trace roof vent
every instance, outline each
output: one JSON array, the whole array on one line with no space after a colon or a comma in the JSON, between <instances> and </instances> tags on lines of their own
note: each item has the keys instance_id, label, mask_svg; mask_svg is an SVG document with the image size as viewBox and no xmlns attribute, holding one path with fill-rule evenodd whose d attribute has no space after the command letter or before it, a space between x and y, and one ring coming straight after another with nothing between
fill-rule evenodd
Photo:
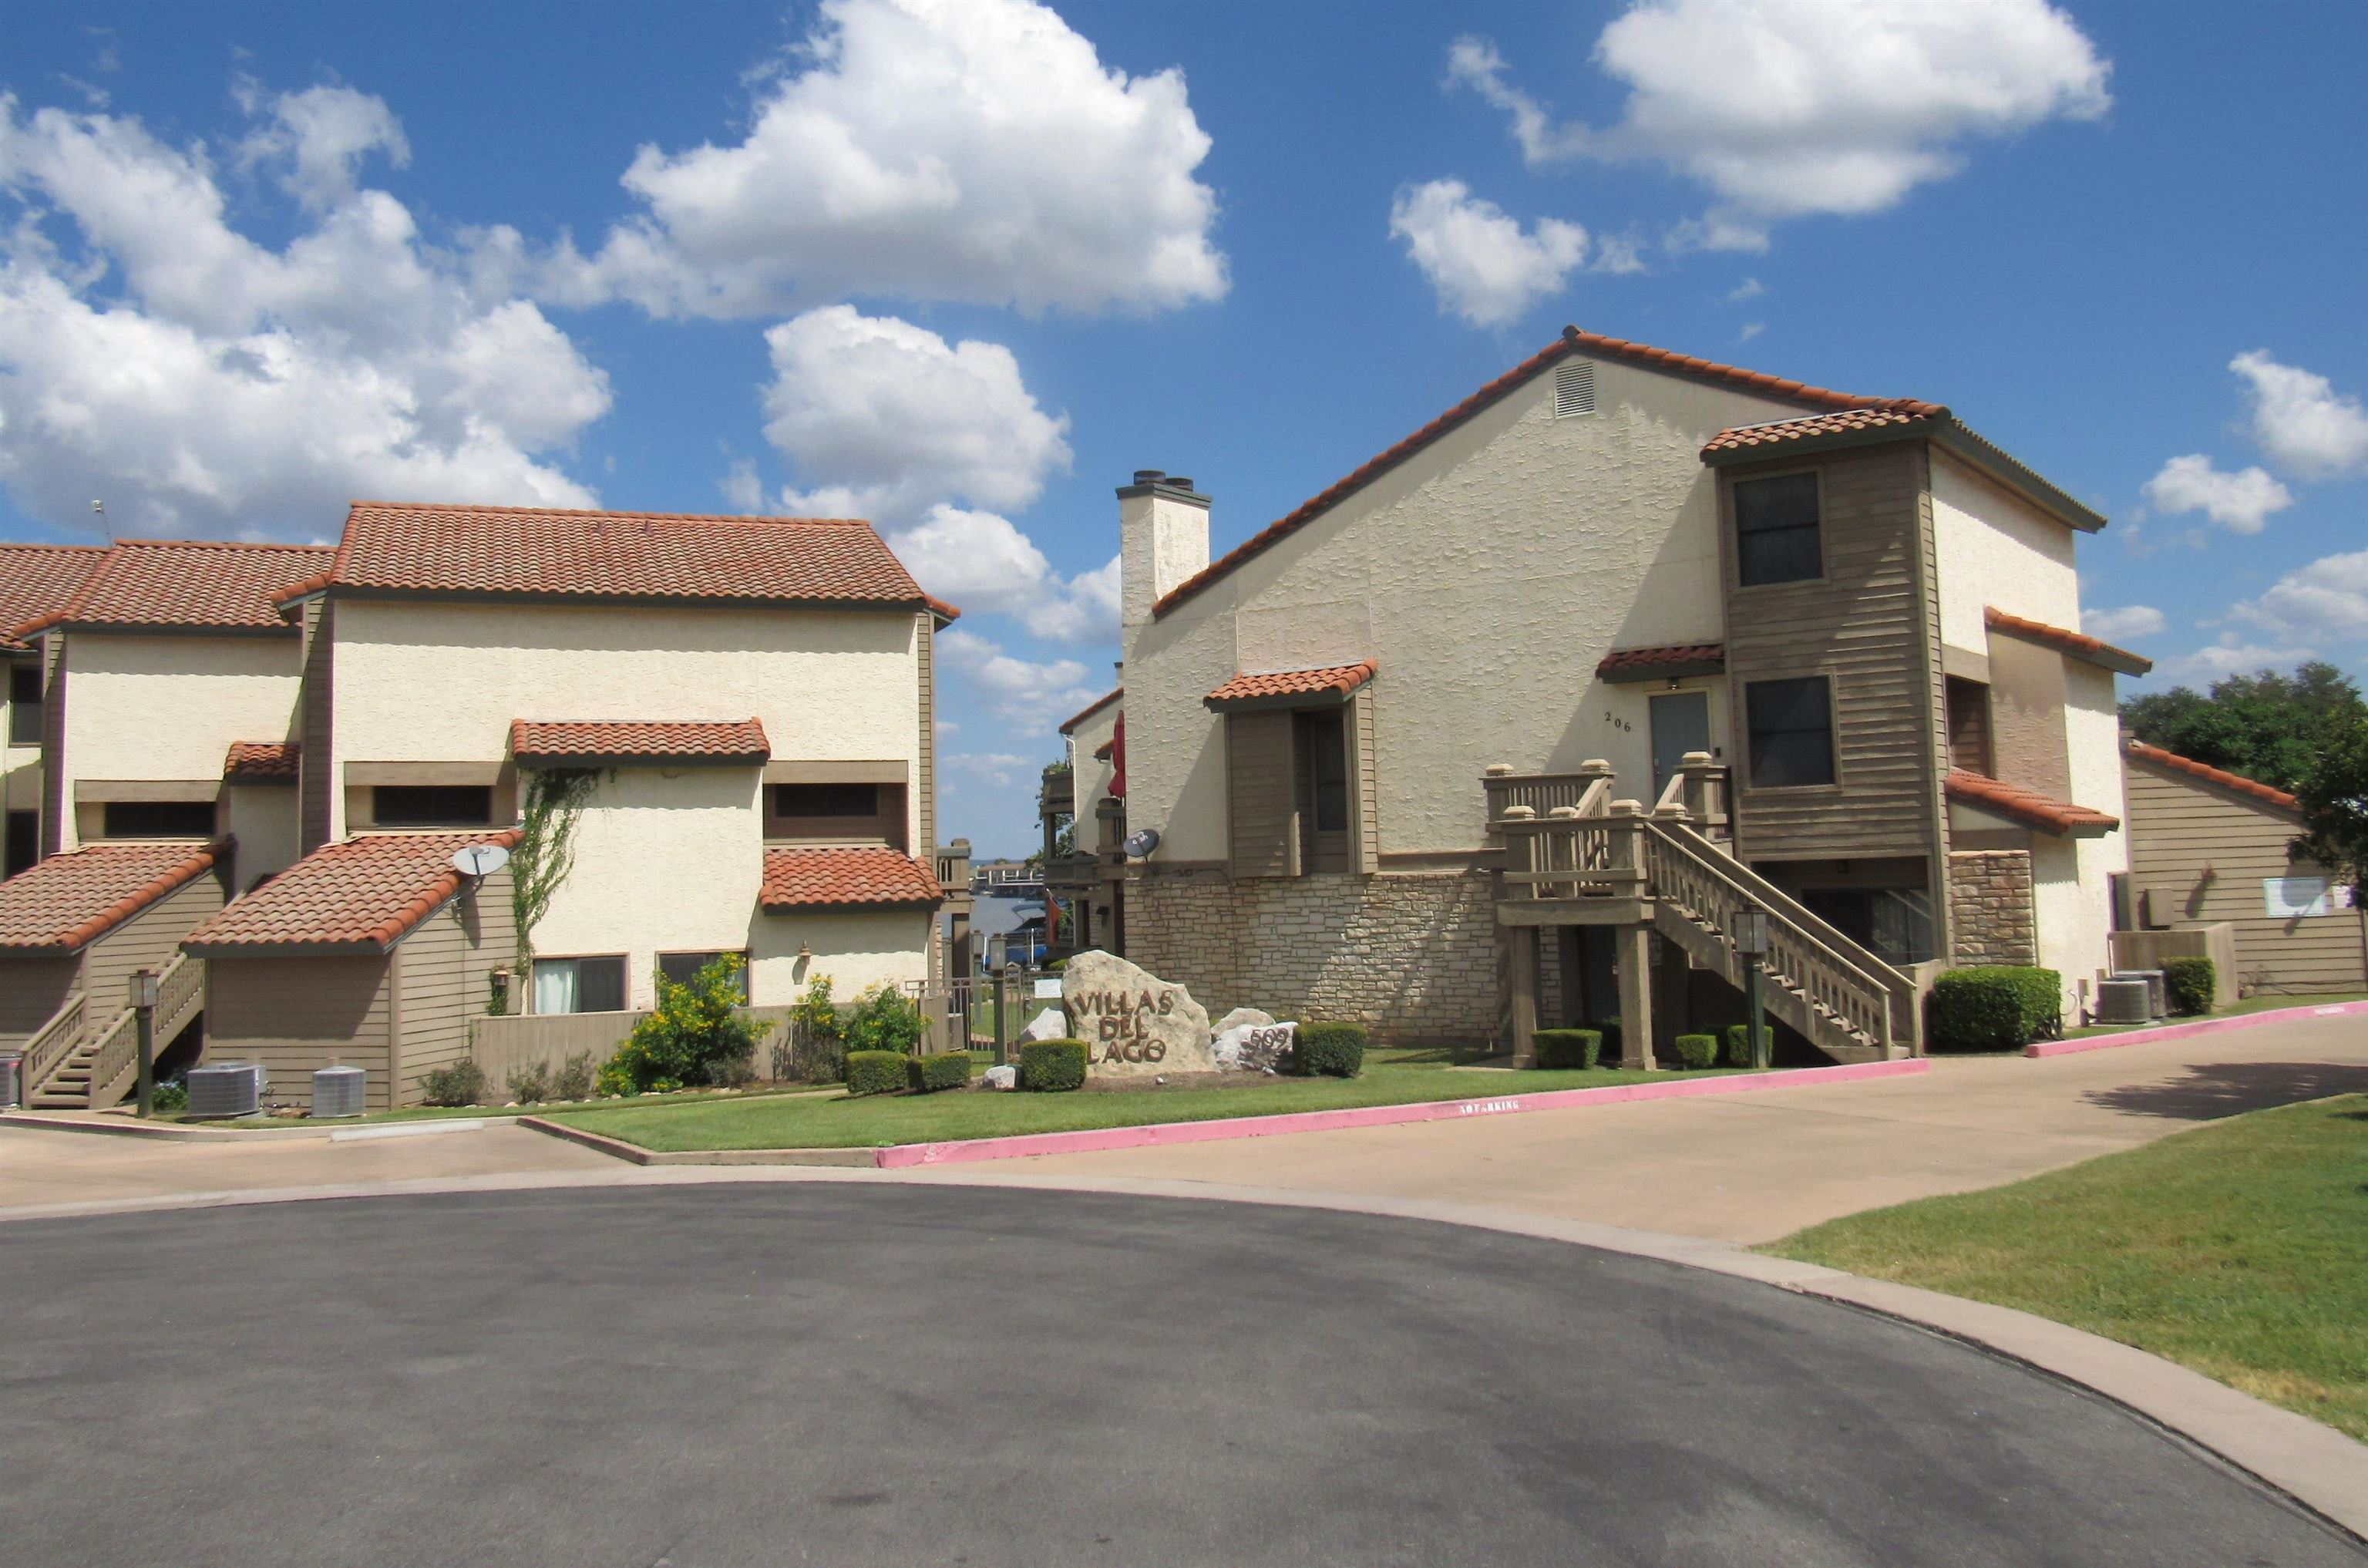
<instances>
[{"instance_id":1,"label":"roof vent","mask_svg":"<svg viewBox=\"0 0 2368 1568\"><path fill-rule=\"evenodd\" d=\"M1156 483L1166 479L1164 471L1145 469L1134 471L1133 483L1140 485Z\"/></svg>"},{"instance_id":2,"label":"roof vent","mask_svg":"<svg viewBox=\"0 0 2368 1568\"><path fill-rule=\"evenodd\" d=\"M1592 361L1585 359L1568 359L1560 364L1556 369L1554 417L1561 418L1588 415L1595 411L1594 368Z\"/></svg>"}]
</instances>

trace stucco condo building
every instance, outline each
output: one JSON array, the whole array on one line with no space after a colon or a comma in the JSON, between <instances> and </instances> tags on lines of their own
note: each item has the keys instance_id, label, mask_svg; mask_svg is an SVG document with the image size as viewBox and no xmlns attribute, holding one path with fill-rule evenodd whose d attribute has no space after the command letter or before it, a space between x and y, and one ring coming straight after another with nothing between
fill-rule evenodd
<instances>
[{"instance_id":1,"label":"stucco condo building","mask_svg":"<svg viewBox=\"0 0 2368 1568\"><path fill-rule=\"evenodd\" d=\"M1074 777L1123 793L1073 801L1081 825L1107 811L1156 844L1123 864L1114 913L1129 956L1217 1001L1368 1023L1383 1039L1525 1043L1540 1024L1625 1017L1631 1060L1652 1037L1736 1017L1736 913L1770 911L1777 1018L1824 1056L1853 1061L1916 1048L1916 984L1949 963L2041 962L2064 973L2068 1009L2107 963L2112 878L2126 869L2113 678L2147 662L2080 633L2075 547L2106 520L1933 403L1854 395L1574 330L1212 562L1209 500L1188 481L1146 470L1120 490L1124 689L1074 722Z\"/></svg>"}]
</instances>

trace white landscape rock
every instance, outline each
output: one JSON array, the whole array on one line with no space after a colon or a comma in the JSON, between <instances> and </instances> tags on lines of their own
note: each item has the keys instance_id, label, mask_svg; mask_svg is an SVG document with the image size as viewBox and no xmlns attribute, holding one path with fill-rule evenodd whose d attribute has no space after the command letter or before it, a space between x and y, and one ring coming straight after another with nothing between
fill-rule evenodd
<instances>
[{"instance_id":1,"label":"white landscape rock","mask_svg":"<svg viewBox=\"0 0 2368 1568\"><path fill-rule=\"evenodd\" d=\"M1017 1088L1017 1068L1008 1064L1002 1064L987 1068L982 1075L982 1085L988 1090L1012 1090Z\"/></svg>"},{"instance_id":2,"label":"white landscape rock","mask_svg":"<svg viewBox=\"0 0 2368 1568\"><path fill-rule=\"evenodd\" d=\"M1269 1021L1263 1024L1245 1023L1219 1032L1212 1042L1212 1054L1219 1069L1260 1072L1273 1071L1282 1057L1290 1052L1294 1040L1295 1023Z\"/></svg>"},{"instance_id":3,"label":"white landscape rock","mask_svg":"<svg viewBox=\"0 0 2368 1568\"><path fill-rule=\"evenodd\" d=\"M1278 1021L1270 1015L1259 1009L1249 1007L1236 1007L1212 1025L1212 1033L1221 1036L1246 1026L1271 1027Z\"/></svg>"},{"instance_id":4,"label":"white landscape rock","mask_svg":"<svg viewBox=\"0 0 2368 1568\"><path fill-rule=\"evenodd\" d=\"M1060 1008L1048 1008L1031 1020L1022 1030L1022 1040L1040 1040L1070 1038L1068 1018Z\"/></svg>"},{"instance_id":5,"label":"white landscape rock","mask_svg":"<svg viewBox=\"0 0 2368 1568\"><path fill-rule=\"evenodd\" d=\"M1079 1038L1088 1042L1088 1074L1104 1077L1154 1076L1215 1071L1207 1012L1183 986L1163 981L1124 960L1097 949L1078 953L1068 960L1063 976L1063 1006Z\"/></svg>"}]
</instances>

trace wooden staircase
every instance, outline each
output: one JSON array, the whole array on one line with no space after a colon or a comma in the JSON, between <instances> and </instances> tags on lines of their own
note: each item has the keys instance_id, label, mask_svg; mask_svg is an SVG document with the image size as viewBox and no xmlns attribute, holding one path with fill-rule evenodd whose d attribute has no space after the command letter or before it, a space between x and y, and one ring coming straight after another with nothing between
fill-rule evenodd
<instances>
[{"instance_id":1,"label":"wooden staircase","mask_svg":"<svg viewBox=\"0 0 2368 1568\"><path fill-rule=\"evenodd\" d=\"M25 1050L26 1106L33 1109L104 1109L117 1104L135 1089L137 1077L137 1014L127 1006L93 1030L87 996L77 992L28 1040ZM203 1009L204 962L178 953L159 975L153 1044L161 1052Z\"/></svg>"}]
</instances>

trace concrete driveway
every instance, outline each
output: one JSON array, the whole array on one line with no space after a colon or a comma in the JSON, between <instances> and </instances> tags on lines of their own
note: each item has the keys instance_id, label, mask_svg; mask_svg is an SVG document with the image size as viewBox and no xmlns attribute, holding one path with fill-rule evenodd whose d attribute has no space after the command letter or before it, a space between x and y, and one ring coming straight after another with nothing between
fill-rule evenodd
<instances>
[{"instance_id":1,"label":"concrete driveway","mask_svg":"<svg viewBox=\"0 0 2368 1568\"><path fill-rule=\"evenodd\" d=\"M1310 1210L870 1181L377 1199L11 1223L2 1234L0 1534L11 1562L74 1564L1807 1564L1833 1568L2358 1564L2354 1550L2260 1488L2121 1410L2032 1371L1885 1319L1702 1271L1492 1232Z\"/></svg>"}]
</instances>

